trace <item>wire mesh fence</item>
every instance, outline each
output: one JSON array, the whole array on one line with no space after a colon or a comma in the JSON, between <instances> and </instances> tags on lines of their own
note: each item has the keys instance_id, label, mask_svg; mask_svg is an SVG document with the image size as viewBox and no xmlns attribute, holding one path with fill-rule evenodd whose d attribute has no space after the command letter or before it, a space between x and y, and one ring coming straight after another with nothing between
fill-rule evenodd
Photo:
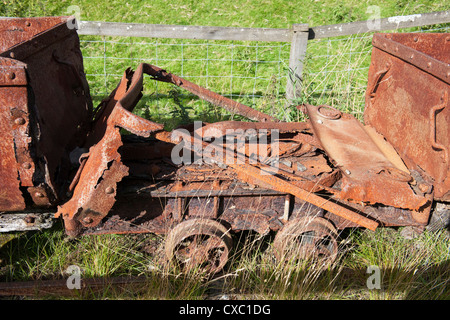
<instances>
[{"instance_id":1,"label":"wire mesh fence","mask_svg":"<svg viewBox=\"0 0 450 320\"><path fill-rule=\"evenodd\" d=\"M131 38L127 39L104 37L81 36L81 42L87 78L91 86L91 93L96 103L107 95L118 83L124 70L129 67L136 68L139 63L144 62L156 65L210 90L253 107L267 109L269 99L272 104L284 95L286 83L287 65L289 58L289 43L269 43L234 41L215 41ZM152 81L147 79L144 86L144 103L139 109L144 115L159 119L170 120L171 116L182 117L184 113L197 118L220 118L233 117L224 110L220 110L168 84Z\"/></svg>"},{"instance_id":2,"label":"wire mesh fence","mask_svg":"<svg viewBox=\"0 0 450 320\"><path fill-rule=\"evenodd\" d=\"M286 101L286 84L290 76L289 63L290 43L276 42L206 40L155 39L126 37L80 36L81 45L87 77L95 105L116 87L124 71L129 67L135 69L141 61L153 64L227 97L287 121L298 121L302 117L294 106L299 103L328 104L351 113L361 118L364 106L364 97L372 47L372 33L312 40L308 41L307 53L304 63L301 96L293 101ZM215 107L172 85L151 80L147 78L144 84L144 95L136 109L138 114L147 118L165 123L172 127L191 119L207 121L219 121L239 118L220 108ZM401 30L395 32L448 32L450 24Z\"/></svg>"},{"instance_id":3,"label":"wire mesh fence","mask_svg":"<svg viewBox=\"0 0 450 320\"><path fill-rule=\"evenodd\" d=\"M364 109L365 99L364 95L366 90L368 74L372 49L372 39L373 33L367 33L342 37L328 38L308 41L308 47L303 76L302 95L299 102L306 102L317 105L322 104L327 104L353 114L361 120ZM445 25L403 29L396 30L391 32L440 32L445 33L449 31L450 23Z\"/></svg>"}]
</instances>

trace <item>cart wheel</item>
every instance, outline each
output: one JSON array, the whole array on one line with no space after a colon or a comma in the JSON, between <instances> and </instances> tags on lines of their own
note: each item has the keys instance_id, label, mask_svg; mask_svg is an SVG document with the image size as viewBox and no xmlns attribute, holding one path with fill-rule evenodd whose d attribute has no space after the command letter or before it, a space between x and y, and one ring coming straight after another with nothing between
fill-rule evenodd
<instances>
[{"instance_id":1,"label":"cart wheel","mask_svg":"<svg viewBox=\"0 0 450 320\"><path fill-rule=\"evenodd\" d=\"M328 265L335 260L338 251L337 236L337 231L333 225L328 220L318 217L303 217L289 221L276 235L273 245L275 255L278 261L295 263L300 260L310 259L324 265Z\"/></svg>"},{"instance_id":2,"label":"cart wheel","mask_svg":"<svg viewBox=\"0 0 450 320\"><path fill-rule=\"evenodd\" d=\"M178 264L184 271L188 271L196 269L213 274L219 272L226 265L232 246L232 238L227 228L217 221L204 219L191 219L182 222L177 225L169 232L165 246L165 251L166 255L169 260Z\"/></svg>"}]
</instances>

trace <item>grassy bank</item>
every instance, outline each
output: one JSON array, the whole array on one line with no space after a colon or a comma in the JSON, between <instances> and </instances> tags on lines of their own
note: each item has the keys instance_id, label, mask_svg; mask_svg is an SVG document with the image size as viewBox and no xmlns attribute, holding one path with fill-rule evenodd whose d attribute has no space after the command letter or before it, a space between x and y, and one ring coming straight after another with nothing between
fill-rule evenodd
<instances>
[{"instance_id":1,"label":"grassy bank","mask_svg":"<svg viewBox=\"0 0 450 320\"><path fill-rule=\"evenodd\" d=\"M82 238L74 241L66 241L62 229L56 229L33 234L29 233L8 243L1 251L2 267L0 275L3 281L38 279L67 279L69 266L74 265L80 267L82 278L134 275L144 276L148 279L141 287L126 288L119 291L112 287L100 293L82 295L77 298L90 299L117 298L124 299L197 299L216 298L249 299L371 299L375 300L398 299L450 299L449 283L450 275L449 255L450 239L448 232L425 232L415 239L405 239L398 231L391 228L380 229L375 232L358 230L352 230L341 235L339 258L326 269L316 267L313 263L281 264L274 259L270 236L261 238L254 234L242 234L230 260L223 273L213 279L196 272L182 274L167 264L162 253L162 238L152 235L108 235ZM379 275L379 286L369 278L374 272L370 267L377 268Z\"/></svg>"},{"instance_id":2,"label":"grassy bank","mask_svg":"<svg viewBox=\"0 0 450 320\"><path fill-rule=\"evenodd\" d=\"M26 16L63 15L72 14L70 6L78 6L81 10L81 20L128 22L159 24L200 25L221 26L286 28L295 23L306 23L315 26L363 20L367 20L371 12L367 11L369 6L379 6L381 18L400 15L406 15L448 10L449 5L442 2L427 0L418 0L408 1L404 0L362 1L351 0L337 1L333 0L315 1L294 1L272 0L255 1L247 0L237 0L232 3L216 0L206 2L179 0L166 1L162 0L148 1L137 0L124 2L117 0L105 1L83 0L74 1L64 0L56 2L47 0L27 0L23 1L13 0L3 0L0 5L3 16Z\"/></svg>"},{"instance_id":3,"label":"grassy bank","mask_svg":"<svg viewBox=\"0 0 450 320\"><path fill-rule=\"evenodd\" d=\"M344 37L309 41L305 64L301 97L293 101L285 101L286 82L290 74L288 64L290 43L270 43L239 41L213 41L81 36L81 45L87 77L95 105L115 87L125 69L130 66L136 68L140 62L149 62L217 92L286 121L298 121L301 117L294 105L303 102L318 104L325 103L353 113L360 118L364 102L364 94L370 57L371 35ZM101 1L83 0L75 2L69 1L29 1L6 0L0 3L0 14L4 16L78 15L82 20L164 24L249 27L289 28L295 23L305 23L316 26L372 19L377 15L381 18L399 15L409 15L450 9L449 4L433 1L403 1L399 0L375 1L259 1L239 0L232 3L217 1L202 2L177 0L168 2L164 1ZM168 130L186 121L186 115L195 120L214 121L236 119L236 116L202 101L182 90L178 90L167 84L155 83L146 78L144 96L136 111L141 115L166 124ZM425 27L445 31L448 26Z\"/></svg>"}]
</instances>

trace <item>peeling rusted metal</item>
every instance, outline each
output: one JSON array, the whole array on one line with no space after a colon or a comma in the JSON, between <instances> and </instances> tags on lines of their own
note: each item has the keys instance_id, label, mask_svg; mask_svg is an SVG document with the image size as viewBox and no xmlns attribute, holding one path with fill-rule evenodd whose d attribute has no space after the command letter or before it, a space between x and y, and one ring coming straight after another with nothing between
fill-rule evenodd
<instances>
[{"instance_id":1,"label":"peeling rusted metal","mask_svg":"<svg viewBox=\"0 0 450 320\"><path fill-rule=\"evenodd\" d=\"M343 174L340 197L356 203L375 204L383 204L396 207L416 210L428 204L428 199L420 194L415 194L409 184L413 179L399 157L392 148L386 149L387 144L383 144L383 138L377 136L376 132L364 126L355 118L347 113L337 118L325 117L319 111L322 107L307 105L306 109L314 132L329 156L341 170Z\"/></svg>"},{"instance_id":2,"label":"peeling rusted metal","mask_svg":"<svg viewBox=\"0 0 450 320\"><path fill-rule=\"evenodd\" d=\"M271 174L272 168L266 165L259 163L258 166L251 165L248 160L240 163L237 161L230 162L226 164L238 173L239 178L249 183L257 183L260 185L285 193L291 194L301 199L351 221L357 224L372 230L375 230L378 225L378 223L357 213L347 209L344 207L329 201L311 192L301 188L283 179ZM229 154L229 158L237 157L225 148L221 151L225 154ZM193 146L196 142L196 137L185 137L185 139L191 139ZM197 141L197 143L205 147L209 146L201 141Z\"/></svg>"},{"instance_id":3,"label":"peeling rusted metal","mask_svg":"<svg viewBox=\"0 0 450 320\"><path fill-rule=\"evenodd\" d=\"M250 122L228 121L221 121L223 122L214 123L203 126L196 131L196 134L203 138L208 139L223 137L232 133L237 134L240 132L245 133L254 131L255 135L259 134L263 130L277 130L280 134L285 133L311 132L309 124L306 122L295 122L291 123L271 122L266 123Z\"/></svg>"},{"instance_id":4,"label":"peeling rusted metal","mask_svg":"<svg viewBox=\"0 0 450 320\"><path fill-rule=\"evenodd\" d=\"M6 131L13 137L4 136L9 142L14 144L10 157L15 155L16 166L5 166L13 175L18 174L19 186L23 188L11 196L16 205L1 209L11 211L24 209L24 201L19 199L19 193L33 201L34 205L47 207L52 206L64 197L66 178L70 169L69 154L81 139L85 139L92 112L92 105L87 82L84 76L82 58L76 30L68 27L68 21L74 18L62 17L46 17L44 18L0 18L0 56L1 86L6 89L0 94L3 106L10 110L2 110L2 117L7 117L10 124L2 126L2 133ZM15 181L15 187L5 187L5 192L18 187Z\"/></svg>"},{"instance_id":5,"label":"peeling rusted metal","mask_svg":"<svg viewBox=\"0 0 450 320\"><path fill-rule=\"evenodd\" d=\"M34 163L28 160L28 137L23 135L23 130L27 131L27 125L28 115L22 111L23 105L27 106L27 82L25 72L26 64L7 58L0 58L0 70L2 74L0 78L0 125L2 136L0 143L0 157L1 161L0 172L0 181L2 190L0 192L0 211L7 211L22 210L26 207L24 198L20 189L21 185L22 178L24 185L29 185L30 176L34 171ZM19 148L18 158L15 157L16 149L16 144Z\"/></svg>"},{"instance_id":6,"label":"peeling rusted metal","mask_svg":"<svg viewBox=\"0 0 450 320\"><path fill-rule=\"evenodd\" d=\"M103 107L97 115L95 126L88 138L88 143L92 144L86 162L80 169L79 181L74 190L73 195L70 200L57 209L56 217L62 216L67 221L71 220L70 224L72 229L66 229L72 236L77 235L80 229L79 222L85 227L95 227L108 213L114 205L117 187L117 183L124 177L128 175L128 167L122 164L119 148L123 145L120 133L120 127L140 136L148 137L152 132L162 130L162 125L140 118L130 112L141 95L142 85L142 66L134 73L127 70L118 86L108 99L103 102Z\"/></svg>"}]
</instances>

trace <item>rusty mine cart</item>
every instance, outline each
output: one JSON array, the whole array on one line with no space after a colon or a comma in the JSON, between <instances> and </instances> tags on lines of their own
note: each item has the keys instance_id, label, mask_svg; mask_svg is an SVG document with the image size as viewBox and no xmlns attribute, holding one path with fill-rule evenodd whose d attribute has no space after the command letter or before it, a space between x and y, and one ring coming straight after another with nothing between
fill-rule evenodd
<instances>
[{"instance_id":1,"label":"rusty mine cart","mask_svg":"<svg viewBox=\"0 0 450 320\"><path fill-rule=\"evenodd\" d=\"M311 257L329 261L336 257L338 250L337 233L344 228L364 227L371 230L387 226L409 226L421 230L446 215L450 198L449 152L450 126L449 90L450 78L449 34L375 34L365 100L364 125L353 116L329 106L303 105L296 107L307 115L307 121L286 123L205 89L153 65L140 64L135 71L127 69L115 90L94 109L84 71L78 36L70 16L40 18L0 18L1 46L0 121L2 138L0 144L0 232L36 230L50 227L57 217L63 219L66 232L70 237L111 233L150 233L166 235L165 249L168 259L188 268L196 265L214 274L224 267L232 249L233 234L245 230L274 235L274 254L279 259L285 259L293 245L299 258ZM174 84L211 103L248 118L252 122L228 121L213 123L197 123L169 132L162 125L136 116L132 111L142 95L144 73L150 79Z\"/></svg>"}]
</instances>

